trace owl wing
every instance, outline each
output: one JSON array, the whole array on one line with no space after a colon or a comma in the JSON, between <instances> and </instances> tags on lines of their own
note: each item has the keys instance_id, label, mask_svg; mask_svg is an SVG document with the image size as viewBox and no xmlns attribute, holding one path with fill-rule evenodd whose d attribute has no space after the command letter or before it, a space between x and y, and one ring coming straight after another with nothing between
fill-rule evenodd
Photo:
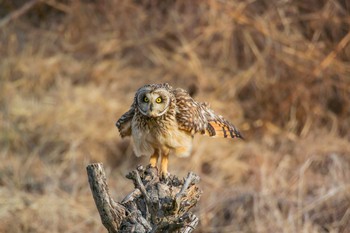
<instances>
[{"instance_id":1,"label":"owl wing","mask_svg":"<svg viewBox=\"0 0 350 233\"><path fill-rule=\"evenodd\" d=\"M177 102L177 111L176 118L180 129L184 130L192 134L199 133L207 135L213 137L236 138L243 138L242 136L235 126L225 119L220 115L215 114L214 111L209 108L208 104L204 103L197 102L183 89L178 88L173 91Z\"/></svg>"},{"instance_id":2,"label":"owl wing","mask_svg":"<svg viewBox=\"0 0 350 233\"><path fill-rule=\"evenodd\" d=\"M133 117L135 113L135 109L132 105L130 109L130 110L125 113L120 117L116 123L116 126L118 129L122 138L126 136L131 136L131 124Z\"/></svg>"}]
</instances>

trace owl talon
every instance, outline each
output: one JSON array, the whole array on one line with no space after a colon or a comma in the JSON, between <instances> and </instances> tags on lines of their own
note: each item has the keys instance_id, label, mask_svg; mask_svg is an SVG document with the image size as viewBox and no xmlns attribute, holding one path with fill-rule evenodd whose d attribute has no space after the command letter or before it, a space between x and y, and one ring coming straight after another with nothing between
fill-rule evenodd
<instances>
[{"instance_id":1,"label":"owl talon","mask_svg":"<svg viewBox=\"0 0 350 233\"><path fill-rule=\"evenodd\" d=\"M166 180L170 177L170 173L166 172L167 173L162 172L161 174L161 178L162 180Z\"/></svg>"},{"instance_id":2,"label":"owl talon","mask_svg":"<svg viewBox=\"0 0 350 233\"><path fill-rule=\"evenodd\" d=\"M159 155L157 149L154 154L150 157L150 162L149 160L150 166L150 167L154 167L153 168L157 167L157 163Z\"/></svg>"}]
</instances>

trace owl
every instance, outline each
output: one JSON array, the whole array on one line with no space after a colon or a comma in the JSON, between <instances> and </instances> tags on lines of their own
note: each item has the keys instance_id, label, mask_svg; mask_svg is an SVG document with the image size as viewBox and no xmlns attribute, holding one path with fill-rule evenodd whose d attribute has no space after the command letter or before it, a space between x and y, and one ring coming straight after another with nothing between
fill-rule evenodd
<instances>
[{"instance_id":1,"label":"owl","mask_svg":"<svg viewBox=\"0 0 350 233\"><path fill-rule=\"evenodd\" d=\"M133 140L133 148L136 156L150 156L150 166L155 167L160 163L160 171L164 177L168 174L168 157L174 155L181 157L186 157L190 155L192 148L192 142L193 138L196 133L213 137L236 138L243 138L235 126L209 108L208 104L195 101L186 91L180 88L172 88L168 83L162 84L151 84L143 86L136 92L133 103L128 111L121 116L116 125L120 133L121 137L131 136Z\"/></svg>"}]
</instances>

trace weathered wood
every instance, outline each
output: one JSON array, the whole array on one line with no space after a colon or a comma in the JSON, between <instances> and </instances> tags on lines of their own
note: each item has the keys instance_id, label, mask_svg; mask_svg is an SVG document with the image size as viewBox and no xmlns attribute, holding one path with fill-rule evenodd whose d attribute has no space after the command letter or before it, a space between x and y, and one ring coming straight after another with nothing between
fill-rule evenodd
<instances>
[{"instance_id":1,"label":"weathered wood","mask_svg":"<svg viewBox=\"0 0 350 233\"><path fill-rule=\"evenodd\" d=\"M95 164L91 164L87 166L88 179L94 200L100 215L102 223L107 229L109 233L117 232L120 225L122 221L126 216L126 211L125 207L113 201L109 194L108 186L106 182L106 178L102 163L97 163Z\"/></svg>"},{"instance_id":2,"label":"weathered wood","mask_svg":"<svg viewBox=\"0 0 350 233\"><path fill-rule=\"evenodd\" d=\"M146 169L141 166L127 175L127 178L133 181L135 189L119 203L114 202L109 195L105 175L102 164L90 164L87 168L90 186L98 210L100 214L103 225L107 228L108 232L136 232L145 233L170 232L189 233L193 231L198 224L199 219L189 210L196 205L201 195L201 191L196 184L199 182L199 177L190 171L186 179L180 179L174 175L170 175L162 179L159 177L157 169L148 167Z\"/></svg>"}]
</instances>

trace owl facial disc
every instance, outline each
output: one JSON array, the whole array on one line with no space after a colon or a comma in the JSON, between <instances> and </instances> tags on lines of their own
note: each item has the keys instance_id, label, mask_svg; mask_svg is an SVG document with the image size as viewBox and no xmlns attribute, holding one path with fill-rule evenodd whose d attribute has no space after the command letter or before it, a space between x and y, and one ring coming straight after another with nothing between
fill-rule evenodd
<instances>
[{"instance_id":1,"label":"owl facial disc","mask_svg":"<svg viewBox=\"0 0 350 233\"><path fill-rule=\"evenodd\" d=\"M170 99L166 90L158 89L154 91L149 89L150 88L145 88L144 90L140 91L140 92L137 98L137 103L139 111L144 115L148 117L154 118L155 117L159 117L166 113L167 109L168 111L169 103Z\"/></svg>"}]
</instances>

